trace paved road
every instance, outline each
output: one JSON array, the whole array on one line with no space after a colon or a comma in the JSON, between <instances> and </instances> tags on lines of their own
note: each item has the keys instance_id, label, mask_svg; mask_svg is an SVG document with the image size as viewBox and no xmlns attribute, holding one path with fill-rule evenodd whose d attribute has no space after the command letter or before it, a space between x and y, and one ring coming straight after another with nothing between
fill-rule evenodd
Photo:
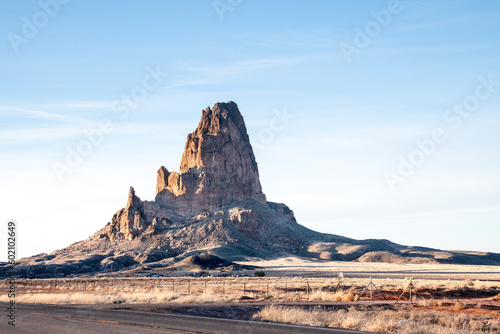
<instances>
[{"instance_id":1,"label":"paved road","mask_svg":"<svg viewBox=\"0 0 500 334\"><path fill-rule=\"evenodd\" d=\"M111 309L97 309L78 307L44 305L16 304L16 327L7 324L6 310L7 304L0 302L0 307L5 315L0 318L0 333L17 333L30 334L34 333L63 334L95 333L118 334L143 334L157 333L185 334L189 333L210 334L250 334L254 333L285 334L315 334L319 333L330 334L368 333L364 332L307 327L246 321L220 319L169 314L163 314Z\"/></svg>"}]
</instances>

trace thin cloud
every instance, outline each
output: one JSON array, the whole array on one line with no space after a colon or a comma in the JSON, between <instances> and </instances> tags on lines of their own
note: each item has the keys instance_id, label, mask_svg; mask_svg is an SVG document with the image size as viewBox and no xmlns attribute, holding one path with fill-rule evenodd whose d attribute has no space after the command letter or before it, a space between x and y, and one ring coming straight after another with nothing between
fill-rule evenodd
<instances>
[{"instance_id":1,"label":"thin cloud","mask_svg":"<svg viewBox=\"0 0 500 334\"><path fill-rule=\"evenodd\" d=\"M87 110L91 109L95 110L110 109L112 106L112 102L108 101L66 101L64 102L59 102L43 104L40 104L40 107L47 108L70 109L87 109Z\"/></svg>"},{"instance_id":2,"label":"thin cloud","mask_svg":"<svg viewBox=\"0 0 500 334\"><path fill-rule=\"evenodd\" d=\"M44 140L50 140L67 138L74 137L77 135L81 135L76 127L37 127L37 128L9 129L0 131L0 143L3 145L8 145L43 141Z\"/></svg>"},{"instance_id":3,"label":"thin cloud","mask_svg":"<svg viewBox=\"0 0 500 334\"><path fill-rule=\"evenodd\" d=\"M72 139L83 138L82 129L99 128L99 122L94 122L85 127L73 125L65 125L53 126L7 129L0 131L0 145L7 145L29 143L52 140L63 139ZM107 136L116 135L157 134L160 136L168 134L170 139L177 138L177 132L181 125L186 126L184 123L176 123L172 122L166 123L121 123L115 122L115 130Z\"/></svg>"},{"instance_id":4,"label":"thin cloud","mask_svg":"<svg viewBox=\"0 0 500 334\"><path fill-rule=\"evenodd\" d=\"M420 24L408 25L401 24L403 25L398 26L397 30L401 31L418 30L428 29L445 26L447 27L458 24L462 24L469 21L475 19L468 16L461 17L454 17L445 19L437 20Z\"/></svg>"},{"instance_id":5,"label":"thin cloud","mask_svg":"<svg viewBox=\"0 0 500 334\"><path fill-rule=\"evenodd\" d=\"M91 124L96 122L94 121L80 117L64 114L50 112L39 110L31 109L27 109L19 107L0 107L0 110L8 111L13 112L17 114L22 114L22 115L32 119L37 119L55 122L69 123L86 124Z\"/></svg>"},{"instance_id":6,"label":"thin cloud","mask_svg":"<svg viewBox=\"0 0 500 334\"><path fill-rule=\"evenodd\" d=\"M180 71L191 73L191 78L170 85L164 86L163 90L178 87L196 85L211 84L220 82L226 80L231 77L233 77L247 73L274 68L286 67L296 65L307 62L311 62L315 60L319 57L327 57L324 55L311 55L307 56L290 57L276 58L264 58L252 60L247 60L237 61L227 65L203 66L194 66L196 65L187 66ZM185 73L181 76L185 77Z\"/></svg>"}]
</instances>

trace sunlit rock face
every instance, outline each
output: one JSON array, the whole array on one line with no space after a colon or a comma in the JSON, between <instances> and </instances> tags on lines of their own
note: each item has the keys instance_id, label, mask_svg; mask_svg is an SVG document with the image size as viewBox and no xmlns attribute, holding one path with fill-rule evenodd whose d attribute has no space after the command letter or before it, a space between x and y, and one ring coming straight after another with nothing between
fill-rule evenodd
<instances>
[{"instance_id":1,"label":"sunlit rock face","mask_svg":"<svg viewBox=\"0 0 500 334\"><path fill-rule=\"evenodd\" d=\"M242 200L252 198L262 203L266 203L266 198L262 191L257 165L243 118L235 102L216 103L213 108L204 109L198 126L193 133L188 134L180 165L180 172L170 172L163 166L157 171L157 181L155 201L165 207L183 215L194 215L201 212L211 211Z\"/></svg>"}]
</instances>

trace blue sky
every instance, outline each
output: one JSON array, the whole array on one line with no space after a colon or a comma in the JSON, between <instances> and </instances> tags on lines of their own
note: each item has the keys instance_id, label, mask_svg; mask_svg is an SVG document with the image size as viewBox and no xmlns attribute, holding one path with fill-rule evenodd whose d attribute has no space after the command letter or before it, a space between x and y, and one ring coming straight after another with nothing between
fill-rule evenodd
<instances>
[{"instance_id":1,"label":"blue sky","mask_svg":"<svg viewBox=\"0 0 500 334\"><path fill-rule=\"evenodd\" d=\"M86 238L105 225L116 211L125 205L129 185L144 200L153 200L157 169L162 165L177 171L186 135L195 129L202 109L217 102L236 101L243 115L257 156L263 188L269 200L288 203L300 223L315 230L358 238L385 238L398 243L449 249L499 251L500 213L500 131L500 39L500 4L496 1L267 1L231 0L209 1L132 1L26 0L1 2L0 7L0 201L0 220L16 219L19 226L19 252L21 256L52 251ZM72 168L67 165L68 153L80 149L88 150ZM59 175L54 166L68 166ZM95 133L94 144L84 134ZM5 231L0 231L0 240L5 241ZM101 122L110 125L104 133Z\"/></svg>"}]
</instances>

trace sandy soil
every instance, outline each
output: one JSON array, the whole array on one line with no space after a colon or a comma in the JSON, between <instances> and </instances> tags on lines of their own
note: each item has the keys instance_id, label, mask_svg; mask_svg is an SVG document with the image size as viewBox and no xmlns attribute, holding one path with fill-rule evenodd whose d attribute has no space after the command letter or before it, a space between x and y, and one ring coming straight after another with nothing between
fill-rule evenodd
<instances>
[{"instance_id":1,"label":"sandy soil","mask_svg":"<svg viewBox=\"0 0 500 334\"><path fill-rule=\"evenodd\" d=\"M382 263L329 261L309 259L305 259L294 257L287 257L276 260L244 261L236 263L243 265L248 265L261 267L265 271L268 276L287 277L291 276L308 277L334 277L341 273L346 277L359 278L371 276L381 278L403 278L410 277L422 279L455 280L462 280L466 279L477 280L500 281L500 266L461 265L445 264L400 264Z\"/></svg>"}]
</instances>

